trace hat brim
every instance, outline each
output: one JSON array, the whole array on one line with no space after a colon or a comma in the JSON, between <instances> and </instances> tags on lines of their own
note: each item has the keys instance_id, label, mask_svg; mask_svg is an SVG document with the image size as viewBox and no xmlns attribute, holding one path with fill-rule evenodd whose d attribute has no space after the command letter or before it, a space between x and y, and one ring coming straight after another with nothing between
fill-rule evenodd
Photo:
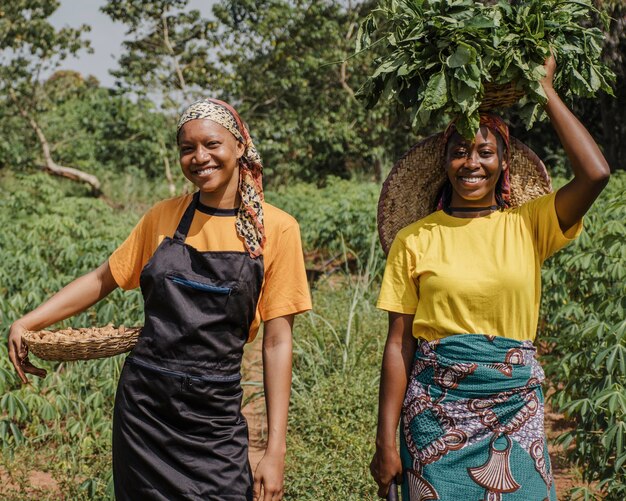
<instances>
[{"instance_id":1,"label":"hat brim","mask_svg":"<svg viewBox=\"0 0 626 501\"><path fill-rule=\"evenodd\" d=\"M427 216L436 210L437 198L446 180L444 165L445 146L442 139L443 133L438 133L424 139L411 147L393 167L383 185L379 199L377 220L379 236L384 252L387 253L398 231L406 226ZM544 164L532 150L516 138L511 137L509 158L510 196L511 207L516 207L552 191L551 181Z\"/></svg>"}]
</instances>

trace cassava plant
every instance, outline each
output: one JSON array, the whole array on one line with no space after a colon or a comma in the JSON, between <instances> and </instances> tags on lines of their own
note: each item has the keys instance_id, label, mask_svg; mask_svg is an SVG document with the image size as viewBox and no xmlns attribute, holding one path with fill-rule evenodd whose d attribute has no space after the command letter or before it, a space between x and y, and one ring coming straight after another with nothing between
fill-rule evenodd
<instances>
[{"instance_id":1,"label":"cassava plant","mask_svg":"<svg viewBox=\"0 0 626 501\"><path fill-rule=\"evenodd\" d=\"M539 0L484 2L472 0L383 0L379 7L362 21L359 32L357 52L379 44L383 45L376 69L357 94L371 107L381 100L395 101L411 111L413 127L420 129L448 114L459 116L458 129L467 137L472 137L478 127L481 104L489 92L487 85L512 86L523 95L517 111L529 129L537 119L542 118L542 105L547 101L539 80L545 75L543 64L552 49L558 63L555 86L566 99L573 96L593 97L599 90L612 94L611 85L615 76L600 59L603 35L600 28L589 26L588 20L591 12L595 12L606 23L606 14L596 10L589 0Z\"/></svg>"}]
</instances>

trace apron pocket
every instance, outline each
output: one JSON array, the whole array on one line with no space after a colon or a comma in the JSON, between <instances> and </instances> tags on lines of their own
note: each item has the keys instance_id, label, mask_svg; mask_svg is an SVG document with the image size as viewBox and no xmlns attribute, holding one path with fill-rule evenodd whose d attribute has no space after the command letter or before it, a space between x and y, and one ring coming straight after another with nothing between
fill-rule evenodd
<instances>
[{"instance_id":1,"label":"apron pocket","mask_svg":"<svg viewBox=\"0 0 626 501\"><path fill-rule=\"evenodd\" d=\"M180 298L174 302L178 304L188 304L197 306L197 312L201 314L197 319L200 323L206 321L204 315L208 312L212 312L221 316L227 315L230 310L229 305L231 296L237 295L237 282L233 281L213 280L211 278L192 275L192 276L169 272L165 276L165 288L171 290L171 298ZM194 315L189 312L185 312L186 317L185 321L193 321ZM192 326L187 326L187 331L192 332L195 328Z\"/></svg>"},{"instance_id":2,"label":"apron pocket","mask_svg":"<svg viewBox=\"0 0 626 501\"><path fill-rule=\"evenodd\" d=\"M166 277L173 282L179 285L202 291L207 292L224 295L230 295L233 289L230 287L218 286L210 283L202 282L185 278L178 275L170 274L166 275Z\"/></svg>"}]
</instances>

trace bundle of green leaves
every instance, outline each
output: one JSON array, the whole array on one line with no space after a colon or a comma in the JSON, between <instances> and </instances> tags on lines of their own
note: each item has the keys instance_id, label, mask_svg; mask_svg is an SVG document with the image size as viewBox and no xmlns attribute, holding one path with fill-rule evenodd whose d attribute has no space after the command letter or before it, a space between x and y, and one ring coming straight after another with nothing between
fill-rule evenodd
<instances>
[{"instance_id":1,"label":"bundle of green leaves","mask_svg":"<svg viewBox=\"0 0 626 501\"><path fill-rule=\"evenodd\" d=\"M382 0L380 6L361 22L357 52L377 46L382 55L377 60L377 68L357 93L372 107L380 100L396 101L412 112L413 125L417 130L448 115L458 116L458 128L465 137L472 138L478 128L481 104L490 91L486 84L511 84L524 93L516 109L528 128L538 119L543 119L542 105L547 101L539 80L546 74L542 66L552 50L558 60L554 86L565 98L576 96L593 97L600 89L612 95L611 84L616 76L600 61L603 32L589 23L592 15L606 25L608 17L593 7L590 0L530 0L486 2L467 0Z\"/></svg>"}]
</instances>

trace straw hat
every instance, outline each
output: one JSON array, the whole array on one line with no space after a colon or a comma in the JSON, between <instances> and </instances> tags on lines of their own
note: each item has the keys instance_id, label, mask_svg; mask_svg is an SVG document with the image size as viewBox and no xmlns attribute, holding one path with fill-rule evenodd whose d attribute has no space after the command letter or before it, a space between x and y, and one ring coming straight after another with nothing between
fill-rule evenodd
<instances>
[{"instance_id":1,"label":"straw hat","mask_svg":"<svg viewBox=\"0 0 626 501\"><path fill-rule=\"evenodd\" d=\"M377 218L379 235L383 249L387 253L398 231L408 225L430 214L435 211L436 199L446 180L444 165L445 146L442 139L443 132L428 137L414 145L393 167L383 185L378 205L378 214ZM533 199L552 191L551 180L543 163L533 151L517 139L511 136L510 141L509 170L510 182L510 207L517 207Z\"/></svg>"}]
</instances>

